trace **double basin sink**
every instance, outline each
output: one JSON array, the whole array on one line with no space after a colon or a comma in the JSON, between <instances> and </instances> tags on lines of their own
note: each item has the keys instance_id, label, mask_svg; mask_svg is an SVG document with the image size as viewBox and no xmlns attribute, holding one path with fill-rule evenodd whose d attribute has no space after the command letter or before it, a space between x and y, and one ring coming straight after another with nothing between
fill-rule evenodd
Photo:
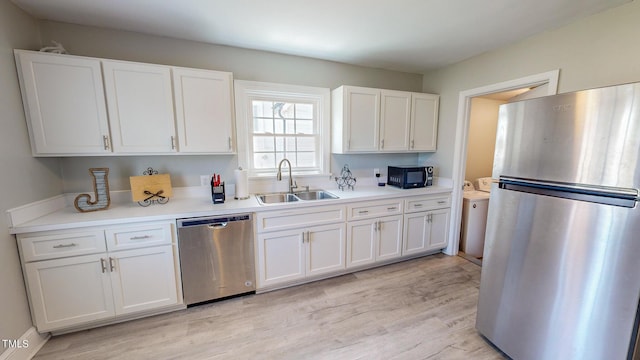
<instances>
[{"instance_id":1,"label":"double basin sink","mask_svg":"<svg viewBox=\"0 0 640 360\"><path fill-rule=\"evenodd\" d=\"M309 190L311 191L306 191L290 193L278 193L260 194L256 195L258 202L262 205L293 202L304 201L322 200L329 199L338 199L338 197L326 191L322 190Z\"/></svg>"}]
</instances>

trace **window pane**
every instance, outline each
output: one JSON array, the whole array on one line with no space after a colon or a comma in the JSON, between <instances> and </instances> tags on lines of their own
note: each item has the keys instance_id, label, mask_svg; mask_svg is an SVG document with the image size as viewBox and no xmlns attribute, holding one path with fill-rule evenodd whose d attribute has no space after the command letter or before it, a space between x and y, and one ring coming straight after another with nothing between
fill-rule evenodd
<instances>
[{"instance_id":1,"label":"window pane","mask_svg":"<svg viewBox=\"0 0 640 360\"><path fill-rule=\"evenodd\" d=\"M273 133L273 120L270 118L254 118L253 125L253 133L263 134L268 133Z\"/></svg>"},{"instance_id":2,"label":"window pane","mask_svg":"<svg viewBox=\"0 0 640 360\"><path fill-rule=\"evenodd\" d=\"M277 165L275 161L275 157L273 153L258 153L254 152L254 167L257 169L268 169L273 168Z\"/></svg>"},{"instance_id":3,"label":"window pane","mask_svg":"<svg viewBox=\"0 0 640 360\"><path fill-rule=\"evenodd\" d=\"M274 120L275 125L273 133L278 134L283 134L284 132L284 120L277 118Z\"/></svg>"},{"instance_id":4,"label":"window pane","mask_svg":"<svg viewBox=\"0 0 640 360\"><path fill-rule=\"evenodd\" d=\"M315 153L313 152L298 152L297 155L297 166L300 167L313 167L317 166L316 162Z\"/></svg>"},{"instance_id":5,"label":"window pane","mask_svg":"<svg viewBox=\"0 0 640 360\"><path fill-rule=\"evenodd\" d=\"M315 168L319 165L321 154L317 153L321 139L319 138L315 107L315 103L301 103L282 101L275 98L271 100L252 100L252 127L250 131L249 139L252 149L253 167L257 170L276 170L278 164L283 158L287 158L292 164L293 172L297 169L303 169L307 170Z\"/></svg>"},{"instance_id":6,"label":"window pane","mask_svg":"<svg viewBox=\"0 0 640 360\"><path fill-rule=\"evenodd\" d=\"M255 100L253 101L252 102L253 112L253 116L256 117L265 117L272 118L273 116L273 102L269 101L259 101Z\"/></svg>"},{"instance_id":7,"label":"window pane","mask_svg":"<svg viewBox=\"0 0 640 360\"><path fill-rule=\"evenodd\" d=\"M275 116L277 117L281 117L281 116L288 119L293 119L295 116L295 104L291 103L279 103L277 104L282 104L280 109L282 110L279 113L275 111Z\"/></svg>"},{"instance_id":8,"label":"window pane","mask_svg":"<svg viewBox=\"0 0 640 360\"><path fill-rule=\"evenodd\" d=\"M296 118L299 119L312 119L313 117L313 105L311 104L296 104Z\"/></svg>"},{"instance_id":9,"label":"window pane","mask_svg":"<svg viewBox=\"0 0 640 360\"><path fill-rule=\"evenodd\" d=\"M275 137L275 151L281 152L285 151L285 138L281 137Z\"/></svg>"},{"instance_id":10,"label":"window pane","mask_svg":"<svg viewBox=\"0 0 640 360\"><path fill-rule=\"evenodd\" d=\"M255 136L253 140L253 148L254 152L273 152L275 149L274 141L273 137L259 137Z\"/></svg>"},{"instance_id":11,"label":"window pane","mask_svg":"<svg viewBox=\"0 0 640 360\"><path fill-rule=\"evenodd\" d=\"M307 151L311 152L315 151L316 141L316 139L311 137L304 137L302 138L297 138L297 151Z\"/></svg>"},{"instance_id":12,"label":"window pane","mask_svg":"<svg viewBox=\"0 0 640 360\"><path fill-rule=\"evenodd\" d=\"M284 133L289 134L295 134L296 132L295 120L286 120L285 122L286 128L284 129Z\"/></svg>"},{"instance_id":13,"label":"window pane","mask_svg":"<svg viewBox=\"0 0 640 360\"><path fill-rule=\"evenodd\" d=\"M297 120L296 123L296 133L299 134L314 134L314 124L312 120Z\"/></svg>"}]
</instances>

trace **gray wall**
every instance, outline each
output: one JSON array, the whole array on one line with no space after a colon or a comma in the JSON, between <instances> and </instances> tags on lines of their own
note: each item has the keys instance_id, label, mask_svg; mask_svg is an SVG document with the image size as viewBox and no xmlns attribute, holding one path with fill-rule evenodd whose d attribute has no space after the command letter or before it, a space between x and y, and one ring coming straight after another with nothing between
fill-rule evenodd
<instances>
[{"instance_id":1,"label":"gray wall","mask_svg":"<svg viewBox=\"0 0 640 360\"><path fill-rule=\"evenodd\" d=\"M344 84L411 91L422 91L422 75L368 68L308 58L216 45L129 32L45 21L41 23L41 36L45 45L54 40L62 43L70 54L228 71L234 72L234 79L284 83L333 88ZM177 186L199 186L199 176L213 172L221 173L230 180L237 165L237 156L174 156L65 158L61 160L65 192L79 192L92 190L88 171L89 167L110 167L109 180L110 188L114 190L129 189L128 176L138 175L149 166L172 174L172 185ZM399 155L384 155L332 156L331 172L337 175L344 164L348 164L356 177L372 177L374 167L385 169L388 164L416 164L419 156L413 154Z\"/></svg>"},{"instance_id":2,"label":"gray wall","mask_svg":"<svg viewBox=\"0 0 640 360\"><path fill-rule=\"evenodd\" d=\"M40 42L36 21L7 1L0 1L0 109L2 128L0 135L0 206L0 246L0 339L17 339L31 327L31 322L15 238L9 234L5 213L8 209L34 201L60 194L62 187L58 159L32 159L27 133L13 54L13 48L31 48L39 46ZM7 350L0 345L0 353Z\"/></svg>"},{"instance_id":3,"label":"gray wall","mask_svg":"<svg viewBox=\"0 0 640 360\"><path fill-rule=\"evenodd\" d=\"M454 150L459 92L544 72L560 68L559 93L589 88L640 81L640 43L637 38L640 33L640 1L635 1L610 10L575 22L567 26L535 36L507 47L495 50L425 75L422 91L440 94L440 116L437 153L430 157L430 161L438 165L441 176L452 177Z\"/></svg>"}]
</instances>

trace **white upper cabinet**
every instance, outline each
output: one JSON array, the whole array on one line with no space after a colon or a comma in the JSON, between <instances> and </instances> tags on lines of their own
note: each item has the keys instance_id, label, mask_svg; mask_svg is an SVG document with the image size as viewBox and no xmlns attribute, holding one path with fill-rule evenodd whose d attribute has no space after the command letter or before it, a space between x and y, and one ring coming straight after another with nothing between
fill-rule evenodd
<instances>
[{"instance_id":1,"label":"white upper cabinet","mask_svg":"<svg viewBox=\"0 0 640 360\"><path fill-rule=\"evenodd\" d=\"M121 153L168 153L175 152L177 148L173 107L173 99L170 68L165 66L117 61L103 60L103 65L105 90L112 133L112 143L114 151Z\"/></svg>"},{"instance_id":2,"label":"white upper cabinet","mask_svg":"<svg viewBox=\"0 0 640 360\"><path fill-rule=\"evenodd\" d=\"M437 129L438 121L439 95L420 93L412 93L411 118L411 128L410 132L411 136L409 147L411 151L436 151Z\"/></svg>"},{"instance_id":3,"label":"white upper cabinet","mask_svg":"<svg viewBox=\"0 0 640 360\"><path fill-rule=\"evenodd\" d=\"M235 132L232 73L169 66L19 50L14 50L33 156L141 155L185 153L194 154L235 154Z\"/></svg>"},{"instance_id":4,"label":"white upper cabinet","mask_svg":"<svg viewBox=\"0 0 640 360\"><path fill-rule=\"evenodd\" d=\"M32 152L34 156L77 155L103 155L111 152L109 140L110 136L103 90L100 60L62 55L16 50L15 55L29 133L31 140Z\"/></svg>"},{"instance_id":5,"label":"white upper cabinet","mask_svg":"<svg viewBox=\"0 0 640 360\"><path fill-rule=\"evenodd\" d=\"M332 132L333 139L332 144L334 153L343 153L374 152L378 150L379 135L380 103L380 90L376 89L348 86L344 86L332 91L332 119L333 123Z\"/></svg>"},{"instance_id":6,"label":"white upper cabinet","mask_svg":"<svg viewBox=\"0 0 640 360\"><path fill-rule=\"evenodd\" d=\"M411 93L407 92L387 90L381 90L381 97L380 137L380 151L387 152L402 152L409 149L409 137L411 117Z\"/></svg>"},{"instance_id":7,"label":"white upper cabinet","mask_svg":"<svg viewBox=\"0 0 640 360\"><path fill-rule=\"evenodd\" d=\"M365 153L388 152L393 153L431 151L435 151L436 147L439 95L349 86L342 86L332 91L332 153Z\"/></svg>"},{"instance_id":8,"label":"white upper cabinet","mask_svg":"<svg viewBox=\"0 0 640 360\"><path fill-rule=\"evenodd\" d=\"M232 92L232 73L182 68L173 68L173 80L175 96L176 120L178 137L179 151L189 153L235 153L235 139L234 114Z\"/></svg>"}]
</instances>

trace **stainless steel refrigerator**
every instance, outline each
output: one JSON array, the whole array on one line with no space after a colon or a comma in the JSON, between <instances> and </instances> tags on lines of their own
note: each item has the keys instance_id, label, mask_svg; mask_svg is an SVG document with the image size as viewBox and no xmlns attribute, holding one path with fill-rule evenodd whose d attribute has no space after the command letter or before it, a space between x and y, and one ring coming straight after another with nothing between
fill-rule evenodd
<instances>
[{"instance_id":1,"label":"stainless steel refrigerator","mask_svg":"<svg viewBox=\"0 0 640 360\"><path fill-rule=\"evenodd\" d=\"M593 359L634 359L640 288L640 211L637 206L640 182L640 83L576 92L507 104L500 106L493 174L476 325L479 332L511 358L520 360Z\"/></svg>"}]
</instances>

